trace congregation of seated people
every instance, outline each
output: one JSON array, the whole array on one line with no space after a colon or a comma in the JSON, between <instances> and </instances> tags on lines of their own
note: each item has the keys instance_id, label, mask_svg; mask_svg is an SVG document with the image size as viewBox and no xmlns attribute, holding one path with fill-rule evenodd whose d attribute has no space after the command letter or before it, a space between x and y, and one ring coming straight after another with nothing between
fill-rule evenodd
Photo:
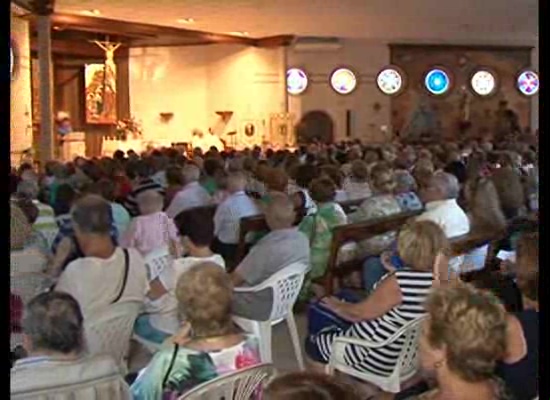
<instances>
[{"instance_id":1,"label":"congregation of seated people","mask_svg":"<svg viewBox=\"0 0 550 400\"><path fill-rule=\"evenodd\" d=\"M174 148L152 149L140 154L118 151L111 158L77 158L71 163L49 162L39 171L26 163L10 173L10 299L11 395L18 399L35 399L57 395L80 399L175 399L222 377L274 362L264 358L265 336L244 330L235 320L269 321L279 304L292 298L291 312L308 320L297 351L305 353L308 372L276 373L263 383L265 399L315 399L319 398L534 400L538 395L538 148L518 139L494 143L489 140L411 144L397 142L368 146L357 140L329 145L314 143L294 150L246 149L240 151L197 148L185 155ZM409 335L414 338L415 373L396 384L381 385L399 368ZM368 235L341 244L335 232L361 230ZM130 368L136 353L147 355L140 368ZM285 279L300 275L300 287L285 286ZM245 231L249 221L256 221L257 230ZM368 236L369 228L391 225ZM354 265L353 270L338 269L345 264ZM399 226L390 222L407 216Z\"/></svg>"}]
</instances>

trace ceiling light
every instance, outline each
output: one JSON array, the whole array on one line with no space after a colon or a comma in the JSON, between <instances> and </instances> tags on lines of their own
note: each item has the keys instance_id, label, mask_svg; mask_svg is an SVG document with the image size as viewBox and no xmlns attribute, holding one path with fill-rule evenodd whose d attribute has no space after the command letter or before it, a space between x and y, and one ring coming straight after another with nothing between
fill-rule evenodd
<instances>
[{"instance_id":1,"label":"ceiling light","mask_svg":"<svg viewBox=\"0 0 550 400\"><path fill-rule=\"evenodd\" d=\"M97 16L101 14L100 10L96 9L91 9L89 10L83 10L82 9L81 14L93 16Z\"/></svg>"},{"instance_id":2,"label":"ceiling light","mask_svg":"<svg viewBox=\"0 0 550 400\"><path fill-rule=\"evenodd\" d=\"M248 36L249 34L248 32L244 31L235 31L233 32L229 32L230 36L231 35Z\"/></svg>"},{"instance_id":3,"label":"ceiling light","mask_svg":"<svg viewBox=\"0 0 550 400\"><path fill-rule=\"evenodd\" d=\"M195 22L196 21L192 18L185 18L181 19L178 19L177 22L183 24L191 24Z\"/></svg>"}]
</instances>

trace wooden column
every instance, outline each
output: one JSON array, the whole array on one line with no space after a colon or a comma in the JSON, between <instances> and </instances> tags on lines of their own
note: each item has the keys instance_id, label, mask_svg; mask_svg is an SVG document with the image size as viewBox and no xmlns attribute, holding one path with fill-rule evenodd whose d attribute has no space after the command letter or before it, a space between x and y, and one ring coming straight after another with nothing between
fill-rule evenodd
<instances>
[{"instance_id":1,"label":"wooden column","mask_svg":"<svg viewBox=\"0 0 550 400\"><path fill-rule=\"evenodd\" d=\"M37 20L39 72L40 86L40 127L41 133L40 137L41 141L40 146L40 158L43 166L47 160L55 159L55 152L56 142L54 133L53 108L53 69L51 49L51 22L49 13L38 15Z\"/></svg>"}]
</instances>

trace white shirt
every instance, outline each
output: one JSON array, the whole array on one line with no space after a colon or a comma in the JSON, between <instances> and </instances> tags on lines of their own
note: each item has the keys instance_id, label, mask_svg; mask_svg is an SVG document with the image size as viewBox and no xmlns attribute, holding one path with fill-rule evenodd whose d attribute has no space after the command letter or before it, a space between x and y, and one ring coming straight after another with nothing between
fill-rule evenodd
<instances>
[{"instance_id":1,"label":"white shirt","mask_svg":"<svg viewBox=\"0 0 550 400\"><path fill-rule=\"evenodd\" d=\"M429 220L438 224L443 230L447 238L452 238L467 234L470 230L470 224L469 219L465 212L457 203L455 199L447 199L449 200L434 201L426 204L424 213L417 217L417 221Z\"/></svg>"},{"instance_id":2,"label":"white shirt","mask_svg":"<svg viewBox=\"0 0 550 400\"><path fill-rule=\"evenodd\" d=\"M239 240L240 224L241 218L261 214L259 209L253 199L252 199L243 191L232 194L221 203L217 208L214 217L214 232L216 237L224 244L237 244Z\"/></svg>"},{"instance_id":3,"label":"white shirt","mask_svg":"<svg viewBox=\"0 0 550 400\"><path fill-rule=\"evenodd\" d=\"M174 260L173 264L174 276L173 278L174 280L172 284L175 286L178 280L185 272L189 271L192 267L201 263L207 263L205 262L213 263L218 265L225 270L225 262L221 255L217 254L213 254L211 257L202 257L204 258L188 256L180 258Z\"/></svg>"},{"instance_id":4,"label":"white shirt","mask_svg":"<svg viewBox=\"0 0 550 400\"><path fill-rule=\"evenodd\" d=\"M426 211L417 217L417 221L428 220L435 222L442 228L447 238L453 238L467 234L470 230L470 225L469 218L463 210L457 203L455 199L449 199L447 200L435 201L427 203L425 207ZM458 270L464 261L464 256L458 256L449 260L449 269L458 272Z\"/></svg>"},{"instance_id":5,"label":"white shirt","mask_svg":"<svg viewBox=\"0 0 550 400\"><path fill-rule=\"evenodd\" d=\"M124 251L118 246L112 255L107 259L92 257L79 258L68 265L59 278L55 290L69 293L78 301L85 319L90 315L109 306L119 293L122 286L125 268ZM117 302L132 301L138 301L143 302L149 290L145 261L136 249L128 249L129 255L129 267L126 285L123 294Z\"/></svg>"},{"instance_id":6,"label":"white shirt","mask_svg":"<svg viewBox=\"0 0 550 400\"><path fill-rule=\"evenodd\" d=\"M166 211L166 213L170 218L174 218L183 211L192 208L204 206L211 204L212 198L205 189L197 182L191 182L176 194Z\"/></svg>"}]
</instances>

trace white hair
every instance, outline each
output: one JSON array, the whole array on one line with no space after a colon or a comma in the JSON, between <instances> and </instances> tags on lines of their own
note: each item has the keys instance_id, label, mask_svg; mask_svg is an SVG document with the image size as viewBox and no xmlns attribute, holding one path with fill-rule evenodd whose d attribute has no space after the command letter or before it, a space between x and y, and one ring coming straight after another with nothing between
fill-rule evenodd
<instances>
[{"instance_id":1,"label":"white hair","mask_svg":"<svg viewBox=\"0 0 550 400\"><path fill-rule=\"evenodd\" d=\"M158 191L154 190L147 190L141 193L136 196L136 201L138 205L141 215L147 215L162 211L164 204L164 199L162 195Z\"/></svg>"},{"instance_id":2,"label":"white hair","mask_svg":"<svg viewBox=\"0 0 550 400\"><path fill-rule=\"evenodd\" d=\"M442 191L445 195L447 199L457 199L459 195L460 191L460 186L458 180L454 175L441 171L437 171L432 178L432 186L436 187Z\"/></svg>"}]
</instances>

